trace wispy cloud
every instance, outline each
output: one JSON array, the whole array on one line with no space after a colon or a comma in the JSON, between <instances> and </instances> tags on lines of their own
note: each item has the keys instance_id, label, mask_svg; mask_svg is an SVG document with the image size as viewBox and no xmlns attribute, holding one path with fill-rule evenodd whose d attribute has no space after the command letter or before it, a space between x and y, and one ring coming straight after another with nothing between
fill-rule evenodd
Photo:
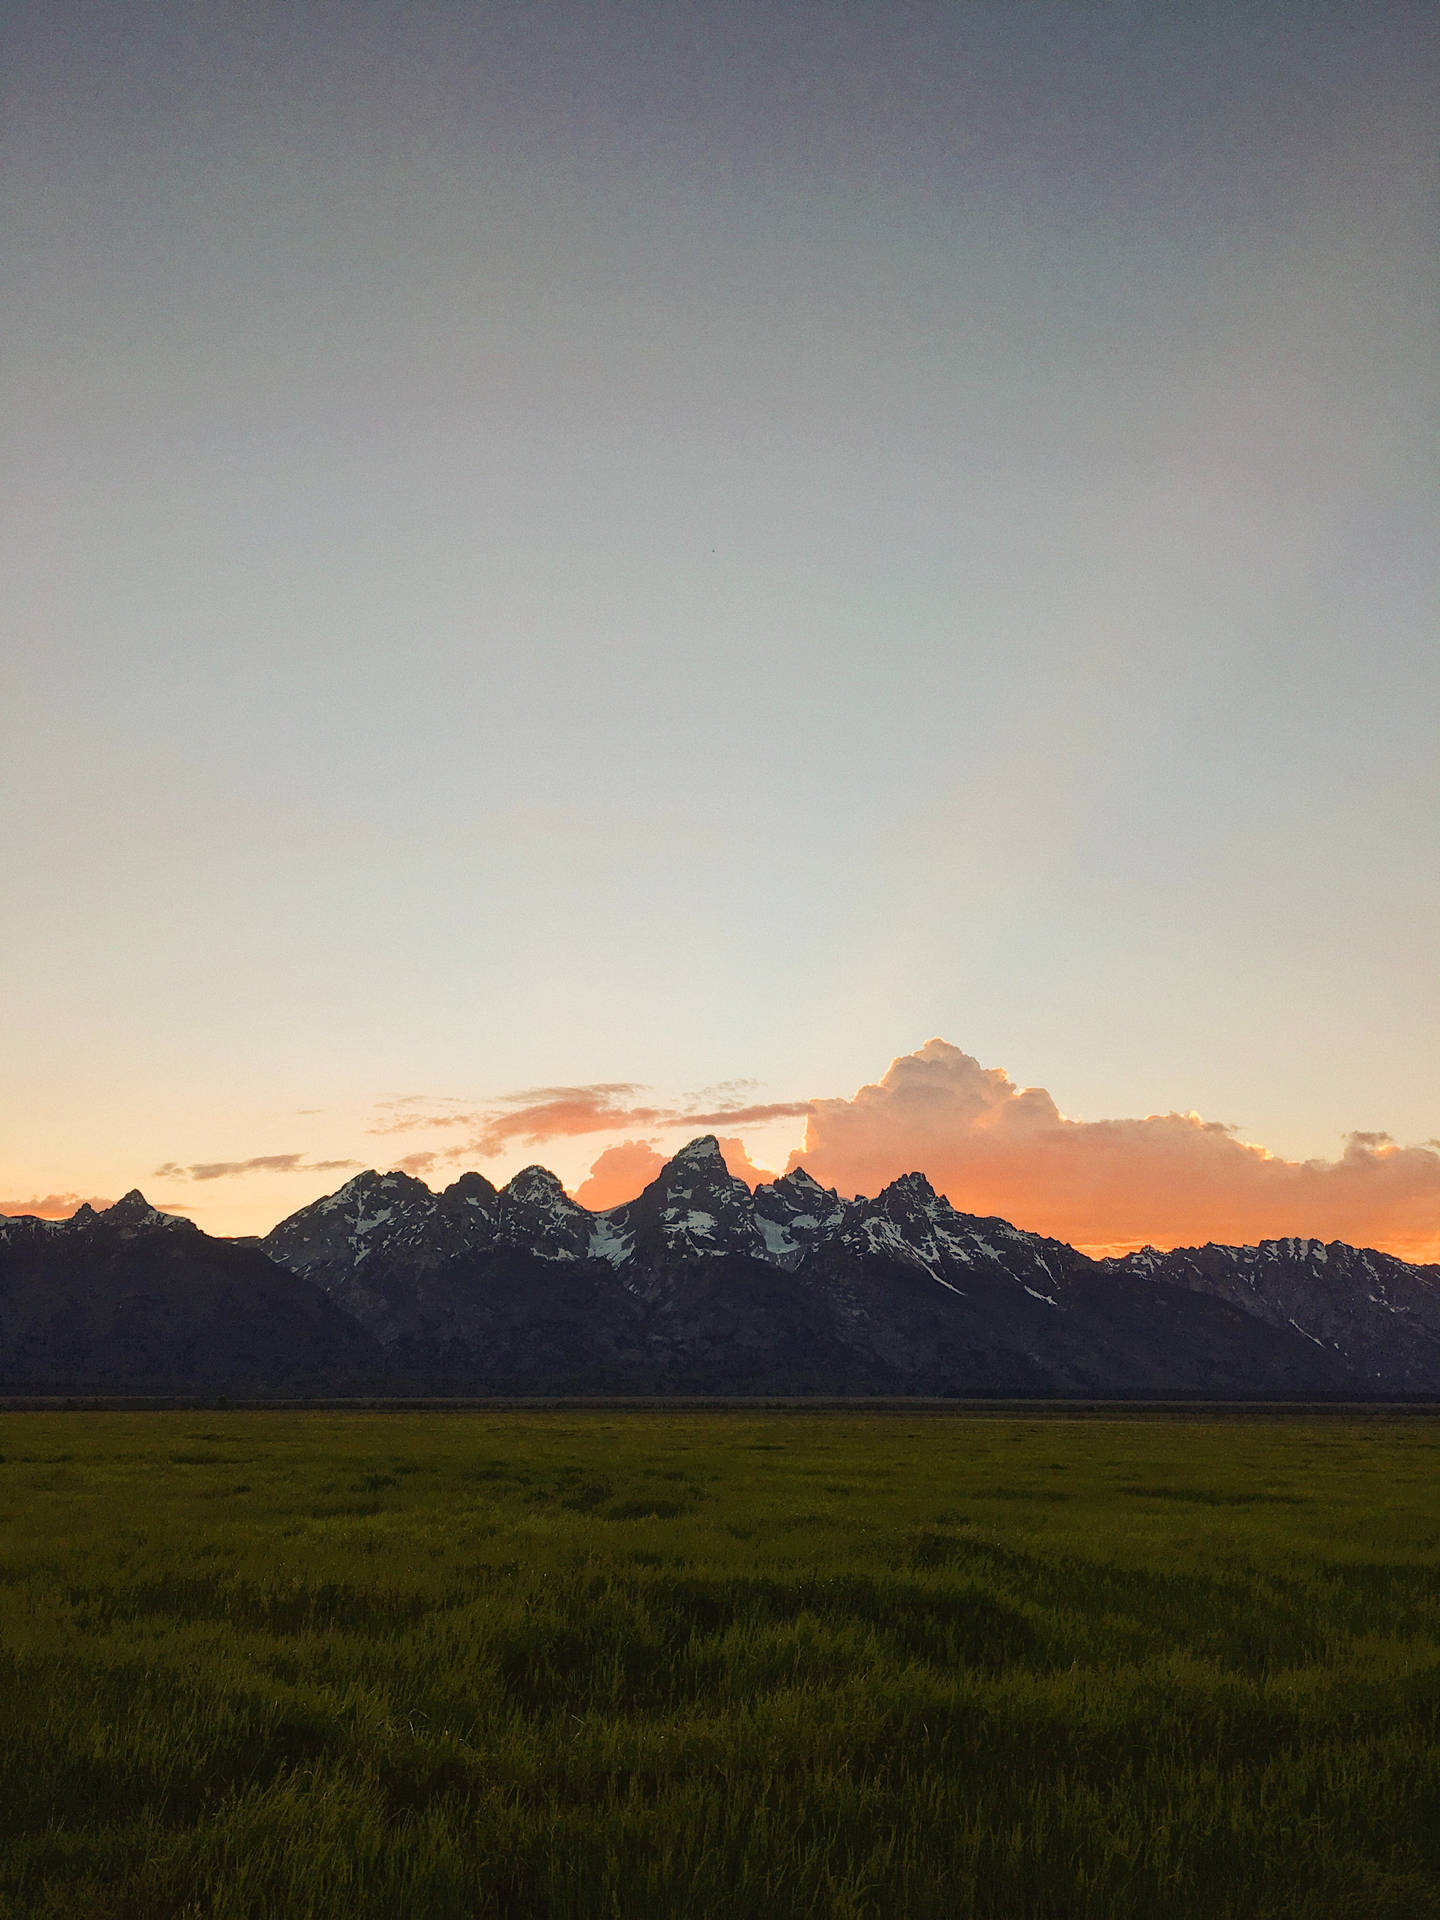
<instances>
[{"instance_id":1,"label":"wispy cloud","mask_svg":"<svg viewBox=\"0 0 1440 1920\"><path fill-rule=\"evenodd\" d=\"M392 1163L394 1169L421 1178L450 1156L433 1151L417 1151L401 1158Z\"/></svg>"},{"instance_id":2,"label":"wispy cloud","mask_svg":"<svg viewBox=\"0 0 1440 1920\"><path fill-rule=\"evenodd\" d=\"M712 1130L723 1127L763 1124L776 1119L804 1117L812 1110L810 1101L795 1101L722 1107L703 1111L648 1105L622 1105L615 1096L637 1089L610 1086L539 1089L533 1102L511 1111L491 1112L471 1145L484 1158L500 1153L515 1142L534 1147L553 1139L607 1131Z\"/></svg>"},{"instance_id":3,"label":"wispy cloud","mask_svg":"<svg viewBox=\"0 0 1440 1920\"><path fill-rule=\"evenodd\" d=\"M385 1117L367 1131L386 1136L433 1129L453 1130L467 1136L451 1147L436 1150L425 1166L472 1157L491 1159L517 1146L539 1147L552 1140L607 1132L644 1134L682 1129L694 1131L763 1124L776 1119L805 1117L811 1109L808 1100L736 1105L733 1098L717 1105L664 1105L639 1099L650 1090L639 1083L610 1082L536 1087L498 1096L473 1111L430 1109L410 1101L386 1103ZM713 1096L749 1091L759 1083L743 1080L702 1091ZM409 1167L414 1155L396 1164Z\"/></svg>"},{"instance_id":4,"label":"wispy cloud","mask_svg":"<svg viewBox=\"0 0 1440 1920\"><path fill-rule=\"evenodd\" d=\"M385 1117L365 1131L372 1135L398 1134L430 1128L473 1128L481 1123L482 1115L472 1110L474 1103L449 1097L413 1094L379 1101L375 1107Z\"/></svg>"},{"instance_id":5,"label":"wispy cloud","mask_svg":"<svg viewBox=\"0 0 1440 1920\"><path fill-rule=\"evenodd\" d=\"M1403 1148L1382 1132L1353 1132L1339 1159L1292 1162L1236 1137L1235 1129L1192 1112L1100 1121L1068 1120L1043 1088L1018 1088L1001 1069L987 1069L943 1040L932 1040L852 1098L813 1101L804 1146L790 1161L845 1193L872 1193L906 1170L921 1170L955 1205L1090 1247L1169 1246L1214 1240L1236 1242L1297 1235L1382 1247L1417 1259L1440 1259L1440 1153L1431 1145Z\"/></svg>"},{"instance_id":6,"label":"wispy cloud","mask_svg":"<svg viewBox=\"0 0 1440 1920\"><path fill-rule=\"evenodd\" d=\"M308 1174L336 1172L358 1168L362 1163L352 1159L336 1159L307 1161L300 1152L255 1156L245 1160L196 1163L185 1166L170 1161L154 1169L156 1178L174 1178L208 1181L263 1172Z\"/></svg>"},{"instance_id":7,"label":"wispy cloud","mask_svg":"<svg viewBox=\"0 0 1440 1920\"><path fill-rule=\"evenodd\" d=\"M711 1129L727 1126L762 1125L775 1120L808 1117L813 1110L814 1102L806 1100L721 1108L707 1112L684 1112L673 1115L667 1125Z\"/></svg>"},{"instance_id":8,"label":"wispy cloud","mask_svg":"<svg viewBox=\"0 0 1440 1920\"><path fill-rule=\"evenodd\" d=\"M749 1093L764 1083L754 1078L741 1078L724 1081L694 1091L683 1096L687 1105L697 1107L735 1104L741 1095Z\"/></svg>"},{"instance_id":9,"label":"wispy cloud","mask_svg":"<svg viewBox=\"0 0 1440 1920\"><path fill-rule=\"evenodd\" d=\"M508 1097L499 1109L486 1114L470 1146L483 1158L503 1153L513 1142L533 1147L549 1140L599 1132L654 1128L665 1123L663 1110L654 1106L621 1104L616 1096L636 1093L634 1086L603 1085L541 1088Z\"/></svg>"}]
</instances>

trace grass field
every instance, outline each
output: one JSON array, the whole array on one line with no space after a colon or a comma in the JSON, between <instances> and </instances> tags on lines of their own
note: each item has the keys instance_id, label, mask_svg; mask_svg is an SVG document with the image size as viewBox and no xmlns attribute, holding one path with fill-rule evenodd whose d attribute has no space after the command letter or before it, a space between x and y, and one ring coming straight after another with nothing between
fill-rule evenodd
<instances>
[{"instance_id":1,"label":"grass field","mask_svg":"<svg viewBox=\"0 0 1440 1920\"><path fill-rule=\"evenodd\" d=\"M877 1916L877 1920L1267 1916L1440 1917L1440 1420L1091 1419L829 1414L14 1413L0 1417L0 1845L0 1916L457 1918L461 1916Z\"/></svg>"}]
</instances>

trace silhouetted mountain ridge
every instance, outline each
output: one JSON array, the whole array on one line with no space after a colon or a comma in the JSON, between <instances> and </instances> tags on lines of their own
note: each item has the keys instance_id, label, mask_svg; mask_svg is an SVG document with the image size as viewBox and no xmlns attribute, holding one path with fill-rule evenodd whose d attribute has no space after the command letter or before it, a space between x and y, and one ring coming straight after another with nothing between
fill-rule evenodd
<instances>
[{"instance_id":1,"label":"silhouetted mountain ridge","mask_svg":"<svg viewBox=\"0 0 1440 1920\"><path fill-rule=\"evenodd\" d=\"M257 1394L361 1391L383 1371L383 1353L373 1336L314 1284L270 1260L260 1249L210 1237L185 1218L159 1212L136 1189L102 1212L83 1205L70 1220L0 1219L0 1390L15 1392L229 1392Z\"/></svg>"},{"instance_id":2,"label":"silhouetted mountain ridge","mask_svg":"<svg viewBox=\"0 0 1440 1920\"><path fill-rule=\"evenodd\" d=\"M578 1205L546 1168L526 1167L501 1188L470 1172L439 1193L406 1173L365 1171L252 1242L217 1241L133 1193L101 1213L83 1207L70 1221L0 1220L0 1387L10 1391L207 1390L426 1393L1205 1393L1235 1395L1440 1394L1440 1267L1413 1265L1379 1252L1297 1239L1092 1260L1062 1242L952 1208L921 1173L904 1174L873 1198L844 1199L800 1169L751 1191L728 1171L714 1137L702 1136L677 1153L636 1200L595 1214Z\"/></svg>"}]
</instances>

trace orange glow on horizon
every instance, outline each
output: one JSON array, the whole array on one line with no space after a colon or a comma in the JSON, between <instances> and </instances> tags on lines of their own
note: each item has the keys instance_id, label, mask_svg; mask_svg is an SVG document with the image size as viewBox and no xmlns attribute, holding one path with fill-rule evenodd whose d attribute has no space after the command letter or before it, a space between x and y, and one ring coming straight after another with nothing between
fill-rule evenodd
<instances>
[{"instance_id":1,"label":"orange glow on horizon","mask_svg":"<svg viewBox=\"0 0 1440 1920\"><path fill-rule=\"evenodd\" d=\"M730 1172L750 1187L776 1176L749 1156L742 1129L765 1127L771 1143L776 1119L805 1116L804 1144L786 1157L782 1172L799 1167L843 1196L874 1195L903 1173L920 1172L961 1212L1003 1219L1101 1258L1137 1250L1296 1237L1378 1249L1418 1264L1440 1264L1440 1141L1407 1146L1380 1132L1353 1132L1336 1159L1289 1160L1192 1110L1097 1122L1068 1117L1042 1087L1021 1087L941 1040L932 1040L851 1096L700 1111L634 1106L626 1086L542 1088L515 1097L501 1112L522 1114L525 1135L505 1141L511 1169L522 1146L543 1162L547 1138L555 1140L560 1174L579 1202L595 1212L634 1200L687 1137L714 1132ZM253 1152L241 1136L226 1158L117 1170L114 1162L65 1170L68 1190L0 1201L0 1214L67 1219L85 1198L88 1180L104 1180L111 1196L136 1185L162 1210L189 1214L211 1233L261 1232L336 1186L366 1161L342 1156L345 1146L368 1152L359 1134L316 1141L309 1152ZM438 1140L390 1160L439 1190L468 1166L485 1166L484 1139L450 1142L458 1126L483 1132L486 1114L464 1111ZM435 1122L427 1103L415 1121L423 1130ZM597 1134L593 1147L572 1141L577 1130Z\"/></svg>"}]
</instances>

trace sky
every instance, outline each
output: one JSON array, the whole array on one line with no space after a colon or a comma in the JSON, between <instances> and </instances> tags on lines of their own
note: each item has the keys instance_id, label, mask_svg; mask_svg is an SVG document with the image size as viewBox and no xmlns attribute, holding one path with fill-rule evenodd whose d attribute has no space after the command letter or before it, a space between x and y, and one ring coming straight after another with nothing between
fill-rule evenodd
<instances>
[{"instance_id":1,"label":"sky","mask_svg":"<svg viewBox=\"0 0 1440 1920\"><path fill-rule=\"evenodd\" d=\"M545 1161L576 1191L613 1199L694 1131L716 1131L741 1169L805 1164L855 1191L920 1159L952 1198L1088 1244L1332 1232L1440 1258L1440 752L1439 29L1429 4L725 4L11 1L0 16L0 714L5 876L0 947L0 1208L59 1211L135 1187L216 1232L259 1231L364 1165L407 1164L430 1180Z\"/></svg>"}]
</instances>

